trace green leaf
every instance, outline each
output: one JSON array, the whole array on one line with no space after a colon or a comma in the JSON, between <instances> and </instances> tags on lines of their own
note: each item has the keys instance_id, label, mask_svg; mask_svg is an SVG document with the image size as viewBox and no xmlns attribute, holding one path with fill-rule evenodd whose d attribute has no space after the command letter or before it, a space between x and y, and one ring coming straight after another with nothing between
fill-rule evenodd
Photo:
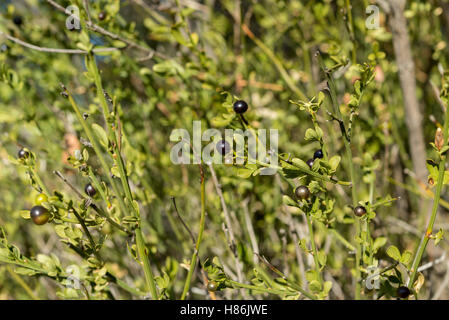
<instances>
[{"instance_id":1,"label":"green leaf","mask_svg":"<svg viewBox=\"0 0 449 320\"><path fill-rule=\"evenodd\" d=\"M246 179L250 177L254 171L254 170L244 168L240 168L238 169L237 170L237 176L241 178Z\"/></svg>"},{"instance_id":2,"label":"green leaf","mask_svg":"<svg viewBox=\"0 0 449 320\"><path fill-rule=\"evenodd\" d=\"M405 265L408 264L412 256L412 253L409 251L404 251L400 259L400 262Z\"/></svg>"},{"instance_id":3,"label":"green leaf","mask_svg":"<svg viewBox=\"0 0 449 320\"><path fill-rule=\"evenodd\" d=\"M308 164L302 160L298 158L294 158L293 157L292 162L296 167L301 168L307 170L311 171L310 170L310 168Z\"/></svg>"},{"instance_id":4,"label":"green leaf","mask_svg":"<svg viewBox=\"0 0 449 320\"><path fill-rule=\"evenodd\" d=\"M337 155L335 156L334 156L329 159L329 163L331 170L331 172L335 172L340 164L341 158L341 157Z\"/></svg>"},{"instance_id":5,"label":"green leaf","mask_svg":"<svg viewBox=\"0 0 449 320\"><path fill-rule=\"evenodd\" d=\"M28 210L21 210L19 214L20 214L21 217L25 219L29 219L31 218L30 215L30 211Z\"/></svg>"},{"instance_id":6,"label":"green leaf","mask_svg":"<svg viewBox=\"0 0 449 320\"><path fill-rule=\"evenodd\" d=\"M375 239L373 245L373 250L375 254L381 247L382 247L386 244L387 240L387 238L385 237L379 237Z\"/></svg>"},{"instance_id":7,"label":"green leaf","mask_svg":"<svg viewBox=\"0 0 449 320\"><path fill-rule=\"evenodd\" d=\"M118 178L120 178L120 172L118 167L117 166L113 166L112 168L111 166L111 173Z\"/></svg>"},{"instance_id":8,"label":"green leaf","mask_svg":"<svg viewBox=\"0 0 449 320\"><path fill-rule=\"evenodd\" d=\"M393 259L397 261L400 261L401 257L401 254L398 248L392 245L388 248L386 253L387 253L388 257L389 256Z\"/></svg>"},{"instance_id":9,"label":"green leaf","mask_svg":"<svg viewBox=\"0 0 449 320\"><path fill-rule=\"evenodd\" d=\"M56 233L59 237L63 238L67 237L65 233L65 228L67 228L63 225L56 225L54 228Z\"/></svg>"},{"instance_id":10,"label":"green leaf","mask_svg":"<svg viewBox=\"0 0 449 320\"><path fill-rule=\"evenodd\" d=\"M14 269L14 271L15 273L28 276L32 276L36 274L36 271L26 268L18 267Z\"/></svg>"},{"instance_id":11,"label":"green leaf","mask_svg":"<svg viewBox=\"0 0 449 320\"><path fill-rule=\"evenodd\" d=\"M317 140L319 139L318 136L317 132L314 129L308 128L305 133L305 140L309 141L312 140Z\"/></svg>"},{"instance_id":12,"label":"green leaf","mask_svg":"<svg viewBox=\"0 0 449 320\"><path fill-rule=\"evenodd\" d=\"M297 204L296 201L295 201L290 197L287 195L283 195L283 204L290 206L295 206L296 208Z\"/></svg>"},{"instance_id":13,"label":"green leaf","mask_svg":"<svg viewBox=\"0 0 449 320\"><path fill-rule=\"evenodd\" d=\"M319 263L322 266L320 267L324 267L326 264L327 260L327 256L325 252L323 251L318 251L317 255Z\"/></svg>"},{"instance_id":14,"label":"green leaf","mask_svg":"<svg viewBox=\"0 0 449 320\"><path fill-rule=\"evenodd\" d=\"M99 125L95 123L92 124L92 129L93 129L100 143L106 148L108 147L108 140L107 135L104 129Z\"/></svg>"},{"instance_id":15,"label":"green leaf","mask_svg":"<svg viewBox=\"0 0 449 320\"><path fill-rule=\"evenodd\" d=\"M438 244L443 238L444 232L443 228L442 230L441 228L435 236L435 245L439 245Z\"/></svg>"}]
</instances>

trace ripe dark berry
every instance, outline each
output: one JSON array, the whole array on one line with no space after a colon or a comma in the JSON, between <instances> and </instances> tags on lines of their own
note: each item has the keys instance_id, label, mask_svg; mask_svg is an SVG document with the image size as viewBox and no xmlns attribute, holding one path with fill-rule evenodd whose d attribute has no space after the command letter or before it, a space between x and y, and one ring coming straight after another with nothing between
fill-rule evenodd
<instances>
[{"instance_id":1,"label":"ripe dark berry","mask_svg":"<svg viewBox=\"0 0 449 320\"><path fill-rule=\"evenodd\" d=\"M320 149L318 150L316 150L313 157L314 160L318 158L321 159L324 157L323 151Z\"/></svg>"},{"instance_id":2,"label":"ripe dark berry","mask_svg":"<svg viewBox=\"0 0 449 320\"><path fill-rule=\"evenodd\" d=\"M207 285L207 289L208 291L215 292L218 288L218 284L214 281L209 281Z\"/></svg>"},{"instance_id":3,"label":"ripe dark berry","mask_svg":"<svg viewBox=\"0 0 449 320\"><path fill-rule=\"evenodd\" d=\"M354 209L354 213L357 217L361 217L367 213L366 208L362 206L358 206Z\"/></svg>"},{"instance_id":4,"label":"ripe dark berry","mask_svg":"<svg viewBox=\"0 0 449 320\"><path fill-rule=\"evenodd\" d=\"M233 109L236 113L241 114L245 113L248 109L248 105L245 101L241 100L239 100L235 102L233 106Z\"/></svg>"},{"instance_id":5,"label":"ripe dark berry","mask_svg":"<svg viewBox=\"0 0 449 320\"><path fill-rule=\"evenodd\" d=\"M228 142L224 140L220 140L216 145L216 150L222 154L222 155L226 155L229 152L231 148Z\"/></svg>"},{"instance_id":6,"label":"ripe dark berry","mask_svg":"<svg viewBox=\"0 0 449 320\"><path fill-rule=\"evenodd\" d=\"M304 200L308 199L310 195L310 191L309 191L308 187L304 186L300 186L295 189L295 193L296 197L302 200Z\"/></svg>"},{"instance_id":7,"label":"ripe dark berry","mask_svg":"<svg viewBox=\"0 0 449 320\"><path fill-rule=\"evenodd\" d=\"M106 18L106 12L102 11L98 14L98 18L101 22L102 21Z\"/></svg>"},{"instance_id":8,"label":"ripe dark berry","mask_svg":"<svg viewBox=\"0 0 449 320\"><path fill-rule=\"evenodd\" d=\"M85 192L88 196L93 197L94 197L97 191L95 189L89 182L85 187Z\"/></svg>"},{"instance_id":9,"label":"ripe dark berry","mask_svg":"<svg viewBox=\"0 0 449 320\"><path fill-rule=\"evenodd\" d=\"M308 159L310 160L306 160L308 161L306 162L309 167L312 168L314 161L314 159Z\"/></svg>"},{"instance_id":10,"label":"ripe dark berry","mask_svg":"<svg viewBox=\"0 0 449 320\"><path fill-rule=\"evenodd\" d=\"M18 16L14 16L13 19L13 23L18 26L21 26L23 22L23 21L22 17L17 15Z\"/></svg>"},{"instance_id":11,"label":"ripe dark berry","mask_svg":"<svg viewBox=\"0 0 449 320\"><path fill-rule=\"evenodd\" d=\"M42 225L46 223L47 223L50 218L50 214L46 208L39 205L32 207L32 209L30 211L30 216L33 221L36 225Z\"/></svg>"},{"instance_id":12,"label":"ripe dark berry","mask_svg":"<svg viewBox=\"0 0 449 320\"><path fill-rule=\"evenodd\" d=\"M40 205L45 202L48 202L48 197L44 194L42 193L40 194L36 197L35 202L36 205Z\"/></svg>"},{"instance_id":13,"label":"ripe dark berry","mask_svg":"<svg viewBox=\"0 0 449 320\"><path fill-rule=\"evenodd\" d=\"M27 151L23 148L21 149L20 149L18 153L18 157L21 159L24 159L29 157L29 152Z\"/></svg>"},{"instance_id":14,"label":"ripe dark berry","mask_svg":"<svg viewBox=\"0 0 449 320\"><path fill-rule=\"evenodd\" d=\"M399 286L397 290L397 297L401 298L403 299L408 298L411 293L410 289L408 287L404 286Z\"/></svg>"}]
</instances>

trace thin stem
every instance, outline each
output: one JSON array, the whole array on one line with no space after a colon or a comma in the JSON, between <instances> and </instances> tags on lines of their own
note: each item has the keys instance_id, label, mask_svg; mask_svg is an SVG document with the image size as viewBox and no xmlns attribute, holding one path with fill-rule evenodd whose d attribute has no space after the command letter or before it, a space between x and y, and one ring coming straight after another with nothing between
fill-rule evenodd
<instances>
[{"instance_id":1,"label":"thin stem","mask_svg":"<svg viewBox=\"0 0 449 320\"><path fill-rule=\"evenodd\" d=\"M446 152L440 156L439 171L437 184L434 199L432 210L428 224L415 255L411 269L412 274L409 279L408 286L410 289L413 286L418 269L422 258L433 231L433 227L435 222L438 210L439 202L443 185L444 176L445 174ZM445 118L443 132L443 138L444 144L446 147L448 141L449 133L449 112L447 109L445 113Z\"/></svg>"},{"instance_id":2,"label":"thin stem","mask_svg":"<svg viewBox=\"0 0 449 320\"><path fill-rule=\"evenodd\" d=\"M201 179L201 213L199 231L198 237L196 243L193 254L191 259L189 271L185 282L183 291L180 300L185 300L187 294L189 290L192 277L193 273L195 269L197 258L199 250L202 240L205 224L206 211L205 206L205 179L203 170L202 165L200 165Z\"/></svg>"},{"instance_id":3,"label":"thin stem","mask_svg":"<svg viewBox=\"0 0 449 320\"><path fill-rule=\"evenodd\" d=\"M369 260L369 265L372 266L373 264L374 259L373 252L373 239L371 238L370 227L370 220L368 219L367 218L365 227L366 229L366 239L369 243L369 253L370 251ZM373 180L370 182L369 191L369 202L372 206L374 199L374 183L375 179L371 179ZM374 172L373 173L375 176Z\"/></svg>"},{"instance_id":4,"label":"thin stem","mask_svg":"<svg viewBox=\"0 0 449 320\"><path fill-rule=\"evenodd\" d=\"M118 278L110 272L107 272L106 275L110 280L123 289L128 292L134 295L139 296L144 296L147 295L143 292L126 284L126 283Z\"/></svg>"},{"instance_id":5,"label":"thin stem","mask_svg":"<svg viewBox=\"0 0 449 320\"><path fill-rule=\"evenodd\" d=\"M328 229L332 231L332 232L341 243L348 249L352 251L356 251L356 248L348 241L335 229Z\"/></svg>"},{"instance_id":6,"label":"thin stem","mask_svg":"<svg viewBox=\"0 0 449 320\"><path fill-rule=\"evenodd\" d=\"M243 288L260 292L264 292L272 294L274 294L282 296L286 294L286 291L279 290L268 288L263 288L258 286L241 283L231 280L227 280L227 282L233 286L239 288ZM317 298L310 298L315 300Z\"/></svg>"},{"instance_id":7,"label":"thin stem","mask_svg":"<svg viewBox=\"0 0 449 320\"><path fill-rule=\"evenodd\" d=\"M128 48L135 48L141 50L147 54L147 59L151 59L154 55L165 59L167 58L164 54L157 52L150 48L148 48L138 43L117 34L111 32L87 20L85 23L88 28L93 31L101 34L112 39L121 41L127 44ZM46 0L47 2L58 10L67 15L70 15L70 12L66 12L66 8L60 5L52 0ZM79 21L83 23L84 21Z\"/></svg>"},{"instance_id":8,"label":"thin stem","mask_svg":"<svg viewBox=\"0 0 449 320\"><path fill-rule=\"evenodd\" d=\"M353 47L352 48L352 64L355 65L356 63L356 48L357 48L355 40L355 32L354 28L355 28L352 15L352 6L350 2L350 0L346 0L345 2L347 13L348 20L349 26L350 38L352 42Z\"/></svg>"},{"instance_id":9,"label":"thin stem","mask_svg":"<svg viewBox=\"0 0 449 320\"><path fill-rule=\"evenodd\" d=\"M59 171L54 171L54 173L68 185L82 200L85 200L90 202L89 206L101 216L105 218L112 226L130 235L132 234L129 230L115 222L101 207L99 207L93 203L92 204L92 199L87 200L87 198L76 189ZM95 188L101 193L103 192L100 185L99 184L94 182ZM91 169L89 166L89 171L91 174Z\"/></svg>"},{"instance_id":10,"label":"thin stem","mask_svg":"<svg viewBox=\"0 0 449 320\"><path fill-rule=\"evenodd\" d=\"M275 267L264 257L258 254L256 254L259 259L272 271L285 280L289 287L301 293L307 297L314 300L317 299L313 294L305 290L300 286L293 281L289 279L279 270Z\"/></svg>"},{"instance_id":11,"label":"thin stem","mask_svg":"<svg viewBox=\"0 0 449 320\"><path fill-rule=\"evenodd\" d=\"M36 182L42 190L43 192L49 196L51 195L49 191L43 182L38 173L35 167L33 166L29 168L31 169L30 170L33 175L34 178Z\"/></svg>"},{"instance_id":12,"label":"thin stem","mask_svg":"<svg viewBox=\"0 0 449 320\"><path fill-rule=\"evenodd\" d=\"M67 94L68 98L77 117L83 128L83 129L92 145L94 150L97 155L104 172L116 195L122 212L127 212L126 208L115 180L111 177L110 173L110 169L106 161L101 149L98 141L92 130L82 115L77 105L69 91L64 86L63 88Z\"/></svg>"},{"instance_id":13,"label":"thin stem","mask_svg":"<svg viewBox=\"0 0 449 320\"><path fill-rule=\"evenodd\" d=\"M39 298L34 294L32 290L22 278L17 274L8 266L6 268L9 273L14 280L22 287L33 300L39 300Z\"/></svg>"},{"instance_id":14,"label":"thin stem","mask_svg":"<svg viewBox=\"0 0 449 320\"><path fill-rule=\"evenodd\" d=\"M309 231L309 236L312 249L312 253L314 261L315 269L316 272L318 277L321 289L323 288L323 281L320 269L320 266L318 258L318 253L314 237L314 233L313 229L312 220L310 215L307 211L305 215Z\"/></svg>"},{"instance_id":15,"label":"thin stem","mask_svg":"<svg viewBox=\"0 0 449 320\"><path fill-rule=\"evenodd\" d=\"M54 48L42 47L31 44L14 37L1 31L0 32L0 36L3 35L9 40L27 48L42 52L54 53L75 54L88 54L89 52L84 50L78 49L66 49ZM116 51L120 49L112 47L110 48L99 48L91 50L95 53L108 52Z\"/></svg>"},{"instance_id":16,"label":"thin stem","mask_svg":"<svg viewBox=\"0 0 449 320\"><path fill-rule=\"evenodd\" d=\"M217 176L213 167L213 164L210 163L208 166L211 173L212 179L217 193L220 199L221 204L223 211L226 225L229 232L229 246L233 255L236 266L238 281L241 282L243 281L242 268L242 264L239 258L236 248L236 244L234 232L233 228L227 207L222 191L221 185L218 180Z\"/></svg>"},{"instance_id":17,"label":"thin stem","mask_svg":"<svg viewBox=\"0 0 449 320\"><path fill-rule=\"evenodd\" d=\"M115 162L118 166L120 174L120 179L128 202L135 216L138 220L137 228L135 230L137 250L141 261L142 262L147 286L154 300L158 298L156 284L149 261L148 252L145 246L143 234L141 228L141 218L139 213L135 207L134 199L133 198L123 160L120 150L118 148L119 145L116 133L109 120L110 115L101 80L100 74L93 55L89 55L88 58L94 77L95 84L97 89L97 95L101 103L105 120L108 125L109 132L112 137L115 157L114 156ZM118 117L117 113L115 116Z\"/></svg>"},{"instance_id":18,"label":"thin stem","mask_svg":"<svg viewBox=\"0 0 449 320\"><path fill-rule=\"evenodd\" d=\"M306 95L302 91L302 90L297 87L280 60L276 56L261 40L257 38L254 34L248 27L246 24L242 24L241 27L244 33L263 51L274 64L289 88L301 98L299 99L306 100Z\"/></svg>"},{"instance_id":19,"label":"thin stem","mask_svg":"<svg viewBox=\"0 0 449 320\"><path fill-rule=\"evenodd\" d=\"M336 90L334 82L331 74L326 69L321 57L320 53L318 53L318 59L321 66L327 78L330 91L331 99L334 111L340 121L340 130L341 128L348 163L350 172L350 178L352 186L351 188L352 198L352 204L355 209L358 203L356 190L355 185L356 180L355 177L355 171L351 147L350 139L347 139L347 133L344 126L340 109L338 104ZM360 280L361 276L360 268L361 250L361 246L359 241L356 241L356 262L355 269L356 267L355 292L355 299L360 300L361 288ZM357 217L355 220L356 232L356 237L360 237L361 229L360 221Z\"/></svg>"},{"instance_id":20,"label":"thin stem","mask_svg":"<svg viewBox=\"0 0 449 320\"><path fill-rule=\"evenodd\" d=\"M71 209L79 222L91 245L93 252L95 256L100 263L101 264L103 264L103 260L98 251L96 247L96 244L85 223L84 222L84 221L78 213L73 207L69 208Z\"/></svg>"}]
</instances>

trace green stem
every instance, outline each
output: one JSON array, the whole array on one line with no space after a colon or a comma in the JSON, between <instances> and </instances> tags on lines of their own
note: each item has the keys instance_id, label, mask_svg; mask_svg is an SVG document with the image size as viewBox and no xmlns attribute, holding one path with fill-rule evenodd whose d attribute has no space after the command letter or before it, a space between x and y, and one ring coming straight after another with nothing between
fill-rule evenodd
<instances>
[{"instance_id":1,"label":"green stem","mask_svg":"<svg viewBox=\"0 0 449 320\"><path fill-rule=\"evenodd\" d=\"M96 244L86 225L81 217L76 210L72 207L71 209L79 222L91 245L93 252L95 256L101 265L103 265L103 261L96 247Z\"/></svg>"},{"instance_id":2,"label":"green stem","mask_svg":"<svg viewBox=\"0 0 449 320\"><path fill-rule=\"evenodd\" d=\"M22 287L33 300L39 300L39 298L35 295L31 289L21 277L17 274L8 266L6 268L9 273L14 280Z\"/></svg>"},{"instance_id":3,"label":"green stem","mask_svg":"<svg viewBox=\"0 0 449 320\"><path fill-rule=\"evenodd\" d=\"M352 152L351 148L351 144L347 137L346 128L342 127L342 123L340 123L340 127L342 131L342 137L346 151L347 160L349 165L350 175L352 199L352 204L355 209L358 203L356 190L355 185L356 180L355 177L355 171ZM318 59L321 66L326 75L328 82L330 91L331 99L334 111L340 121L343 121L342 116L337 100L336 90L334 82L331 74L327 71L320 55L318 55ZM359 241L356 241L356 262L355 269L356 267L355 292L355 299L360 301L361 289L361 283L360 285L361 277L360 265L361 251L361 246ZM356 231L356 238L360 237L361 230L360 219L356 217L355 221Z\"/></svg>"},{"instance_id":4,"label":"green stem","mask_svg":"<svg viewBox=\"0 0 449 320\"><path fill-rule=\"evenodd\" d=\"M117 197L122 212L127 212L126 207L123 201L122 197L115 180L111 177L110 173L110 169L104 157L98 141L95 135L92 130L83 117L79 109L70 92L66 91L68 98L77 117L82 126L84 131L92 145L93 148L99 160L105 175L107 176L108 180L112 187Z\"/></svg>"},{"instance_id":5,"label":"green stem","mask_svg":"<svg viewBox=\"0 0 449 320\"><path fill-rule=\"evenodd\" d=\"M305 215L309 231L309 236L312 249L312 253L314 261L315 269L316 270L320 285L321 289L323 289L323 281L320 269L320 266L318 258L318 254L315 242L312 221L311 217L309 213L307 211Z\"/></svg>"},{"instance_id":6,"label":"green stem","mask_svg":"<svg viewBox=\"0 0 449 320\"><path fill-rule=\"evenodd\" d=\"M355 65L356 63L356 53L357 45L355 39L355 32L354 28L355 28L352 15L352 6L350 2L350 0L347 0L345 1L347 13L349 26L350 34L350 38L352 42L353 47L352 48L352 64Z\"/></svg>"},{"instance_id":7,"label":"green stem","mask_svg":"<svg viewBox=\"0 0 449 320\"><path fill-rule=\"evenodd\" d=\"M268 288L264 288L253 285L246 284L237 282L232 280L227 280L227 282L233 286L238 288L242 288L256 291L261 292L265 292L267 293L274 294L282 296L286 294L286 291L279 290ZM317 299L313 296L312 296L308 298L315 300Z\"/></svg>"},{"instance_id":8,"label":"green stem","mask_svg":"<svg viewBox=\"0 0 449 320\"><path fill-rule=\"evenodd\" d=\"M106 272L108 273L106 274L110 280L126 291L134 295L139 296L144 296L147 295L143 292L126 284L126 283L118 278L110 272Z\"/></svg>"},{"instance_id":9,"label":"green stem","mask_svg":"<svg viewBox=\"0 0 449 320\"><path fill-rule=\"evenodd\" d=\"M300 99L305 100L306 96L295 84L293 80L288 73L280 60L276 56L270 48L264 44L261 40L257 38L249 28L244 24L241 25L242 29L245 34L264 52L273 63L290 89L299 96Z\"/></svg>"},{"instance_id":10,"label":"green stem","mask_svg":"<svg viewBox=\"0 0 449 320\"><path fill-rule=\"evenodd\" d=\"M206 209L205 208L205 182L204 173L201 165L200 171L201 169L201 212L199 232L194 251L191 259L189 271L187 276L182 294L180 299L184 301L189 290L192 276L195 269L198 254L204 230L205 224Z\"/></svg>"},{"instance_id":11,"label":"green stem","mask_svg":"<svg viewBox=\"0 0 449 320\"><path fill-rule=\"evenodd\" d=\"M433 228L438 210L439 202L443 185L444 176L445 174L446 152L440 156L439 171L437 184L434 199L432 210L428 224L415 255L411 269L412 274L411 275L408 283L408 287L411 288L413 286L419 266L427 245L433 232ZM449 108L446 108L445 119L443 131L443 136L444 146L446 146L448 141L449 133Z\"/></svg>"},{"instance_id":12,"label":"green stem","mask_svg":"<svg viewBox=\"0 0 449 320\"><path fill-rule=\"evenodd\" d=\"M114 159L119 169L121 182L131 209L133 210L134 215L138 220L138 226L135 230L137 250L141 261L142 262L147 286L153 298L154 299L158 299L158 294L154 277L149 261L147 249L145 245L143 234L141 228L141 218L139 213L135 206L123 160L119 147L117 135L113 127L112 128L108 105L105 97L100 75L92 52L88 57L89 63L94 76L94 79L97 90L97 96L102 106L105 119L109 129L109 133L113 140L113 147L115 155Z\"/></svg>"},{"instance_id":13,"label":"green stem","mask_svg":"<svg viewBox=\"0 0 449 320\"><path fill-rule=\"evenodd\" d=\"M371 238L370 227L370 220L366 218L366 226L365 224L366 232L366 241L364 242L369 242L369 265L372 266L374 258L373 253L373 239ZM369 186L369 202L372 206L374 199L374 183L375 179L372 179ZM374 177L375 177L374 171L373 173Z\"/></svg>"},{"instance_id":14,"label":"green stem","mask_svg":"<svg viewBox=\"0 0 449 320\"><path fill-rule=\"evenodd\" d=\"M43 182L38 173L35 167L33 166L29 168L31 169L30 170L33 175L34 178L36 182L42 190L46 195L51 196L50 192L49 191Z\"/></svg>"},{"instance_id":15,"label":"green stem","mask_svg":"<svg viewBox=\"0 0 449 320\"><path fill-rule=\"evenodd\" d=\"M348 249L352 251L356 251L356 248L341 235L337 230L333 229L328 229L332 231L332 232L341 243Z\"/></svg>"}]
</instances>

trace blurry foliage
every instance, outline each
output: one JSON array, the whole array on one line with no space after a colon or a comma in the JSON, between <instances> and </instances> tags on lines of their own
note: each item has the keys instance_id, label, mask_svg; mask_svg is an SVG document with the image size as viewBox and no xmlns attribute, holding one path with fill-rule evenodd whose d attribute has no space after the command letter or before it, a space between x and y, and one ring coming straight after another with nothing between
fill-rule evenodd
<instances>
[{"instance_id":1,"label":"blurry foliage","mask_svg":"<svg viewBox=\"0 0 449 320\"><path fill-rule=\"evenodd\" d=\"M152 56L147 51L89 30L84 23L82 30L67 31L65 24L66 16L44 0L3 1L0 5L0 31L40 47L90 50L94 47L115 47L121 50L94 55L111 114L103 118L101 94L97 95L94 74L85 55L38 52L14 43L0 34L0 299L22 299L37 298L122 299L146 297L144 273L138 261L135 237L124 232L141 227L160 299L179 299L193 250L190 236L179 219L170 199L175 196L180 214L196 238L200 216L200 176L196 165L173 165L170 159L172 129L184 128L191 132L193 120L202 120L202 128L241 128L242 123L232 110L232 104L237 98L246 100L250 107L244 116L252 129L279 129L280 170L276 176L259 176L260 164L242 166L214 165L236 238L236 249L228 245L223 207L206 166L206 224L189 298L304 298L303 290L318 298L354 298L354 245L362 246L361 283L368 275L369 265L388 269L380 275L381 290L369 290L361 285L364 298L393 298L397 287L405 282L418 236L393 224L388 218L402 220L421 231L424 219L418 211L418 202L429 193L402 169L411 169L401 93L386 14L380 11L380 28L367 31L365 9L372 1L352 1L355 39L351 39L345 0L285 1L268 0L254 1L209 0L200 1L88 1L92 23L161 54ZM416 66L419 99L423 105L425 141L433 141L435 126L429 115L441 124L443 116L429 83L441 86L440 71L448 68L447 42L449 34L448 19L441 6L444 1L409 1L406 13ZM123 193L110 126L121 133L120 146L135 203L127 203L140 217L123 212L107 178L111 173ZM61 92L60 82L67 87L103 149L111 172L105 172L70 104ZM52 214L51 222L44 226L33 225L27 214L43 186L48 189L48 202L44 204ZM357 201L368 209L361 221L362 233L355 234L350 187L334 182L350 182L350 162L355 166ZM78 191L91 181L98 191L94 201L113 223L96 211L53 173L57 169ZM438 284L442 276L437 269L424 272L426 281L415 288L425 298ZM322 90L326 72L333 77L340 117L334 112L328 90ZM302 184L308 186L312 195L310 201L296 201L294 187ZM78 267L81 286L75 289L66 286L71 279L69 266ZM351 138L352 160L346 157L341 121ZM88 17L81 1L57 1L61 6L78 5L84 22ZM17 152L22 146L31 151L29 160L17 160ZM311 168L305 163L321 147L325 158L315 160ZM444 221L439 221L442 229L434 238L447 250L443 237ZM218 292L208 293L205 285L212 280L218 284ZM31 276L24 285L11 275L11 267L20 277ZM429 174L436 184L437 168L429 161ZM314 237L310 240L306 217L313 221ZM89 239L76 214L89 230L96 246ZM437 152L429 147L429 158L437 159ZM15 25L13 17L20 15L24 23ZM432 247L427 259L436 258L436 249ZM239 282L237 263L241 263L243 275ZM104 21L97 18L101 11L107 13ZM321 68L317 54L319 50L325 70ZM351 61L354 49L358 65ZM260 252L255 252L254 239Z\"/></svg>"}]
</instances>

